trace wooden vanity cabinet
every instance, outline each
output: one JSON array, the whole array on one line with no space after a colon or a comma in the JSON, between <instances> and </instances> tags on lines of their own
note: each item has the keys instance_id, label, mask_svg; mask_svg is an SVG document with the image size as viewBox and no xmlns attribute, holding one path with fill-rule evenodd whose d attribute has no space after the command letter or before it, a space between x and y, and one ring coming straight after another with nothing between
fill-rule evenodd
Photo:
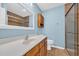
<instances>
[{"instance_id":1,"label":"wooden vanity cabinet","mask_svg":"<svg viewBox=\"0 0 79 59\"><path fill-rule=\"evenodd\" d=\"M39 50L39 44L37 45L25 54L27 56L34 56L38 55L40 51Z\"/></svg>"},{"instance_id":2,"label":"wooden vanity cabinet","mask_svg":"<svg viewBox=\"0 0 79 59\"><path fill-rule=\"evenodd\" d=\"M44 56L45 55L45 51L43 50L45 50L44 45L41 49L40 47L40 56Z\"/></svg>"},{"instance_id":3,"label":"wooden vanity cabinet","mask_svg":"<svg viewBox=\"0 0 79 59\"><path fill-rule=\"evenodd\" d=\"M44 18L42 14L38 14L38 28L40 28L44 27Z\"/></svg>"},{"instance_id":4,"label":"wooden vanity cabinet","mask_svg":"<svg viewBox=\"0 0 79 59\"><path fill-rule=\"evenodd\" d=\"M44 47L45 45L44 49L46 50L44 50L45 52L45 56L47 56L47 38L45 41Z\"/></svg>"},{"instance_id":5,"label":"wooden vanity cabinet","mask_svg":"<svg viewBox=\"0 0 79 59\"><path fill-rule=\"evenodd\" d=\"M34 47L23 56L46 56L47 54L47 38L46 38L43 40Z\"/></svg>"},{"instance_id":6,"label":"wooden vanity cabinet","mask_svg":"<svg viewBox=\"0 0 79 59\"><path fill-rule=\"evenodd\" d=\"M40 42L40 56L44 56L45 54L45 40L44 40Z\"/></svg>"}]
</instances>

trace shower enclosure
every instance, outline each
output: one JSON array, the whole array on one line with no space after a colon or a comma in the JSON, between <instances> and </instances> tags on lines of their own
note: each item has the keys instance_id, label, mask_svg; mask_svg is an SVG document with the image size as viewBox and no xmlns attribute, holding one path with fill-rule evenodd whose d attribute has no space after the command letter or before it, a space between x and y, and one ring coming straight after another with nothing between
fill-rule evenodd
<instances>
[{"instance_id":1,"label":"shower enclosure","mask_svg":"<svg viewBox=\"0 0 79 59\"><path fill-rule=\"evenodd\" d=\"M72 56L77 55L77 45L78 35L78 31L77 27L78 29L77 24L78 24L77 21L78 21L77 18L77 4L71 3L70 4L66 4L65 7L66 12L65 13L65 47L69 54L70 55Z\"/></svg>"}]
</instances>

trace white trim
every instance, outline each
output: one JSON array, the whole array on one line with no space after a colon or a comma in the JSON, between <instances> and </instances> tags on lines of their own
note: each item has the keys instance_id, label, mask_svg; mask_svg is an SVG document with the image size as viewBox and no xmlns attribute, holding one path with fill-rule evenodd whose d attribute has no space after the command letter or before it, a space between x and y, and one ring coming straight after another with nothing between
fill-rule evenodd
<instances>
[{"instance_id":1,"label":"white trim","mask_svg":"<svg viewBox=\"0 0 79 59\"><path fill-rule=\"evenodd\" d=\"M63 47L52 45L52 47L62 49L66 49Z\"/></svg>"}]
</instances>

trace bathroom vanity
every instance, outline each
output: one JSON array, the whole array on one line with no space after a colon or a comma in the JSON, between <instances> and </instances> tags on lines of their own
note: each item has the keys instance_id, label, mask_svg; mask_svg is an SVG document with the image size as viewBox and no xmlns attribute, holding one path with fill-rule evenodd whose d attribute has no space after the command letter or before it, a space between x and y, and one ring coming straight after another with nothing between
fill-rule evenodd
<instances>
[{"instance_id":1,"label":"bathroom vanity","mask_svg":"<svg viewBox=\"0 0 79 59\"><path fill-rule=\"evenodd\" d=\"M25 41L24 37L22 37L20 36L19 38L15 38L20 40L14 40L14 41L3 44L0 44L0 56L46 56L47 54L47 37L44 35L37 35L30 37L26 40ZM13 39L13 38L12 37L12 39Z\"/></svg>"},{"instance_id":2,"label":"bathroom vanity","mask_svg":"<svg viewBox=\"0 0 79 59\"><path fill-rule=\"evenodd\" d=\"M36 45L30 50L23 55L25 56L46 56L47 54L47 38L44 38L43 40Z\"/></svg>"}]
</instances>

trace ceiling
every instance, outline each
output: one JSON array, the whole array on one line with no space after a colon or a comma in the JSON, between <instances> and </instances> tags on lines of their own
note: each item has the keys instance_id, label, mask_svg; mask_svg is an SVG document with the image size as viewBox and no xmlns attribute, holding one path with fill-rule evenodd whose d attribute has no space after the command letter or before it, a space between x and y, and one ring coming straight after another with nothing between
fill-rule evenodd
<instances>
[{"instance_id":1,"label":"ceiling","mask_svg":"<svg viewBox=\"0 0 79 59\"><path fill-rule=\"evenodd\" d=\"M8 11L12 12L20 16L24 17L32 14L31 12L19 4L17 3L8 3L7 6Z\"/></svg>"},{"instance_id":2,"label":"ceiling","mask_svg":"<svg viewBox=\"0 0 79 59\"><path fill-rule=\"evenodd\" d=\"M63 3L39 3L37 4L42 11L49 10L49 9L57 7L63 5Z\"/></svg>"},{"instance_id":3,"label":"ceiling","mask_svg":"<svg viewBox=\"0 0 79 59\"><path fill-rule=\"evenodd\" d=\"M28 16L33 14L29 11L29 10L18 3L8 3L7 6L8 11L12 12L18 15L23 17ZM45 11L50 9L53 8L57 7L61 5L63 5L63 3L36 3L36 4L41 11ZM33 7L34 5L34 3L31 7L35 8Z\"/></svg>"}]
</instances>

